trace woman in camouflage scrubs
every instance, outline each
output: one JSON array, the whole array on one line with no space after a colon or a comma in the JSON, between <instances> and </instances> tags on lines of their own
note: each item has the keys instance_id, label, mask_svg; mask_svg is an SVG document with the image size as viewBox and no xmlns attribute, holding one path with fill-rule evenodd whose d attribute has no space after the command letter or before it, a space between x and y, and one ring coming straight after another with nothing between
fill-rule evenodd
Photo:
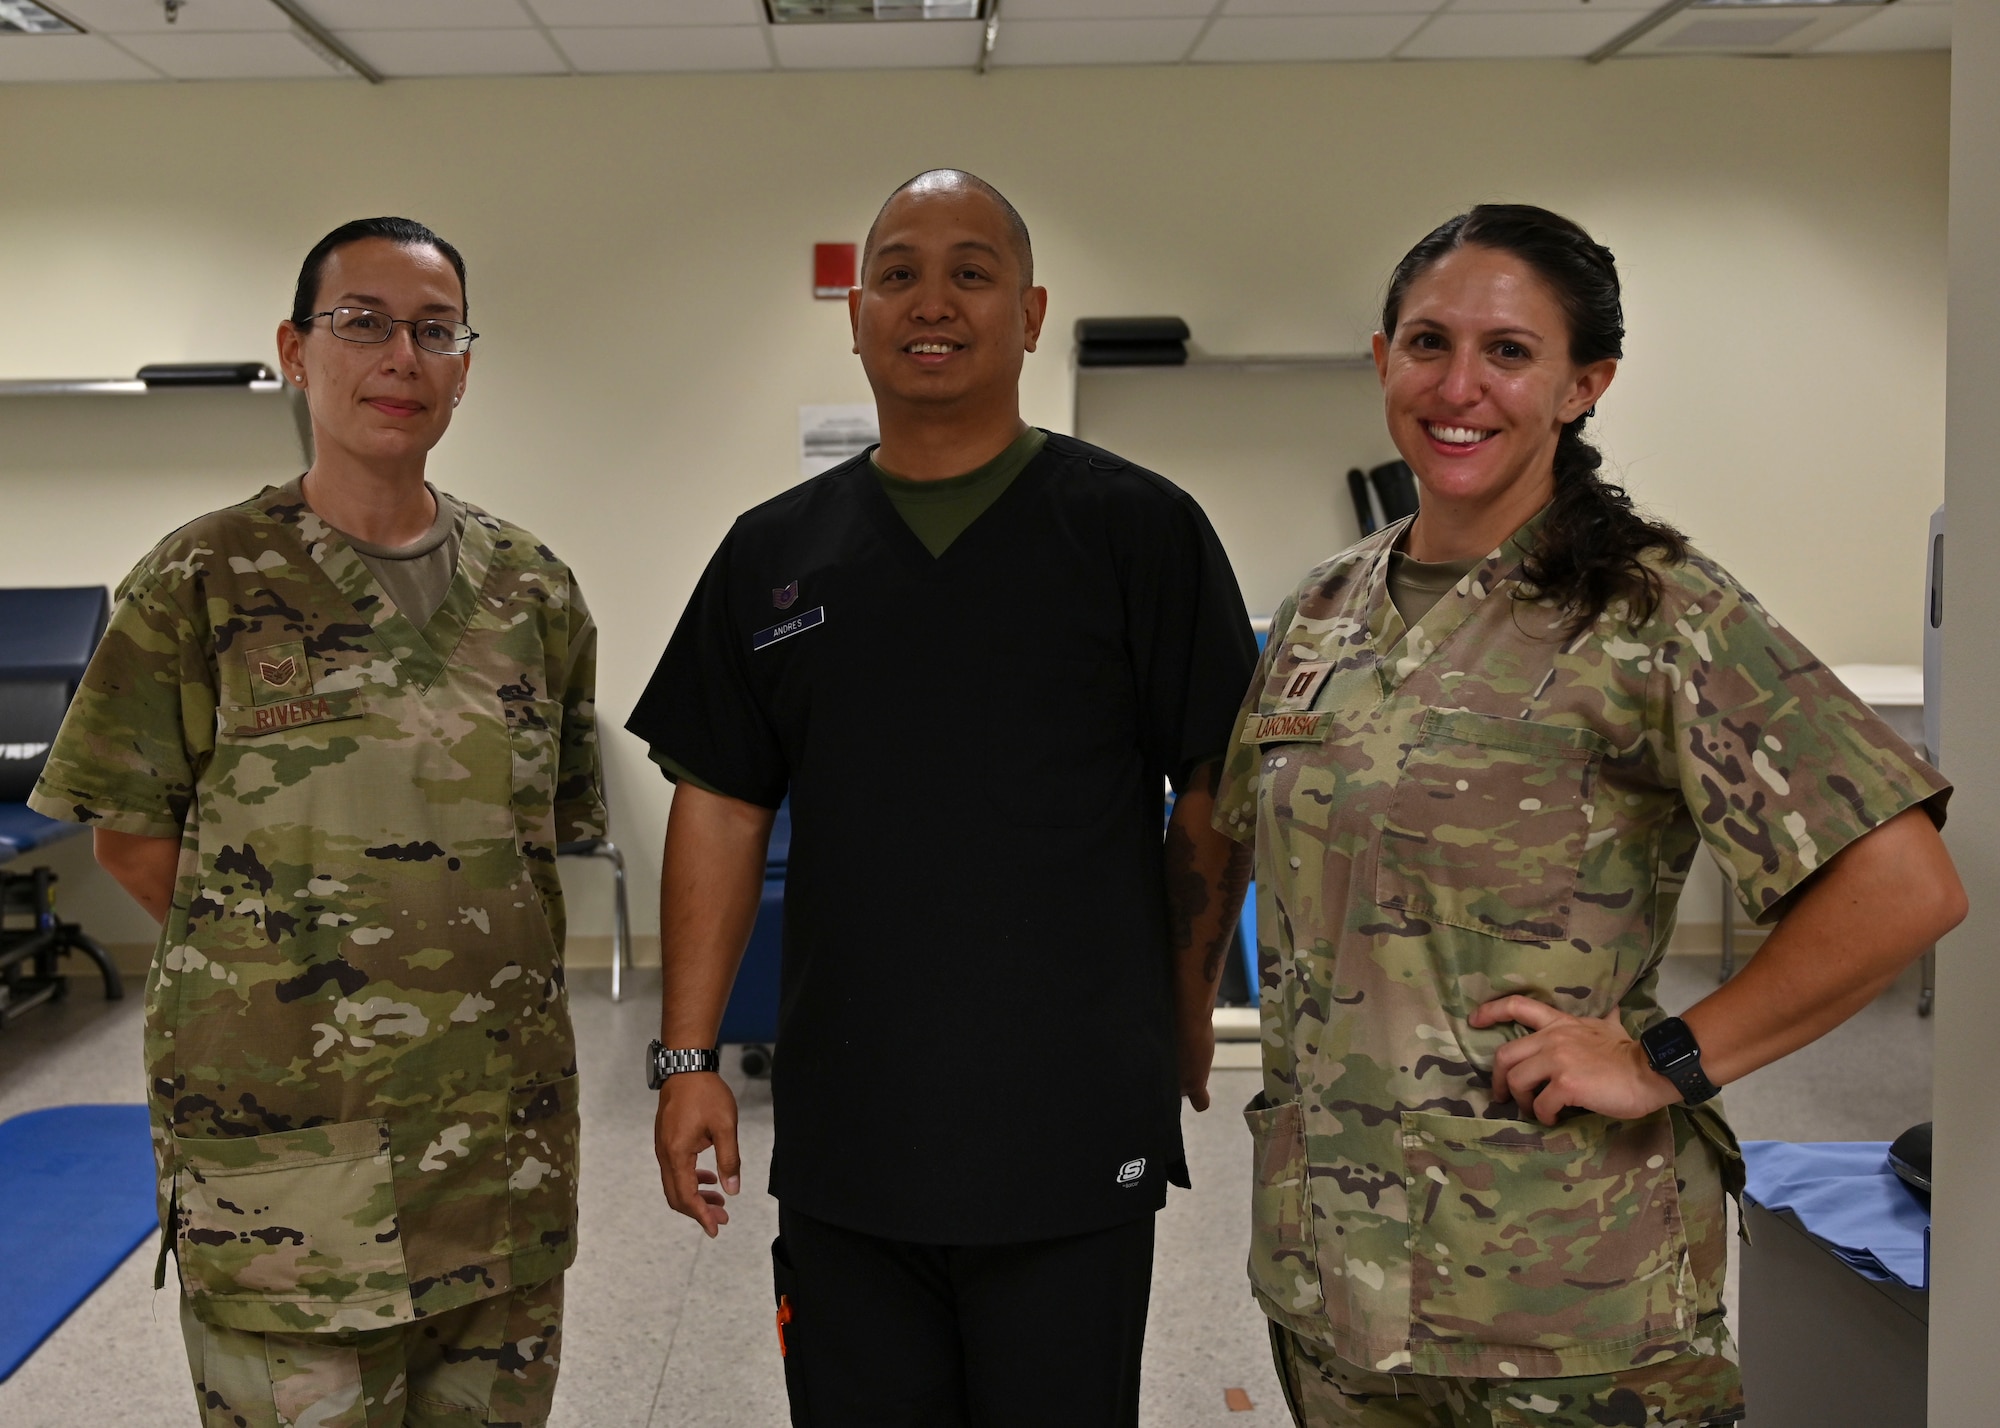
<instances>
[{"instance_id":1,"label":"woman in camouflage scrubs","mask_svg":"<svg viewBox=\"0 0 2000 1428\"><path fill-rule=\"evenodd\" d=\"M595 631L569 570L530 533L429 487L424 465L463 394L471 356L462 260L450 245L408 219L368 219L334 230L309 255L278 344L285 377L307 393L317 455L308 473L169 535L131 574L31 801L45 813L91 824L100 860L164 927L147 982L146 1053L165 1241L177 1257L189 1362L206 1428L542 1424L557 1376L563 1269L574 1259L578 1122L575 1053L564 980L556 844L603 831L593 701Z\"/></svg>"},{"instance_id":2,"label":"woman in camouflage scrubs","mask_svg":"<svg viewBox=\"0 0 2000 1428\"><path fill-rule=\"evenodd\" d=\"M1740 1155L1716 1102L1688 1105L1635 1038L1665 1019L1654 990L1689 865L1705 844L1753 917L1776 928L1745 971L1684 1015L1712 1083L1729 1082L1815 1039L1863 1006L1964 913L1964 895L1936 830L1949 787L1724 572L1602 480L1582 431L1621 356L1622 316L1613 257L1569 221L1535 208L1486 205L1441 226L1394 273L1375 346L1390 432L1421 483L1422 510L1313 569L1279 610L1218 799L1218 825L1256 846L1265 1086L1247 1112L1257 1147L1251 1274L1294 1416L1301 1425L1534 1425L1538 1428L1729 1423L1743 1414L1723 1305L1725 1195L1741 1185Z\"/></svg>"}]
</instances>

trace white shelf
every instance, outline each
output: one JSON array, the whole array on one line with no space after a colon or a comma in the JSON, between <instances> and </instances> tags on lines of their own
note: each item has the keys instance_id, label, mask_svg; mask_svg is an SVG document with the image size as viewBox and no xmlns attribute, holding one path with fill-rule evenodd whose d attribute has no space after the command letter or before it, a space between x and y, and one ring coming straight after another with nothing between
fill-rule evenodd
<instances>
[{"instance_id":1,"label":"white shelf","mask_svg":"<svg viewBox=\"0 0 2000 1428\"><path fill-rule=\"evenodd\" d=\"M235 391L269 394L288 390L280 380L254 381L247 384L183 385L151 385L136 379L108 379L54 379L0 380L0 396L42 397L53 396L125 396L161 393Z\"/></svg>"},{"instance_id":2,"label":"white shelf","mask_svg":"<svg viewBox=\"0 0 2000 1428\"><path fill-rule=\"evenodd\" d=\"M1077 376L1143 374L1185 371L1253 372L1262 371L1335 370L1373 370L1372 354L1256 354L1235 356L1191 354L1185 363L1118 366L1076 366Z\"/></svg>"},{"instance_id":3,"label":"white shelf","mask_svg":"<svg viewBox=\"0 0 2000 1428\"><path fill-rule=\"evenodd\" d=\"M136 397L217 394L246 394L258 397L279 397L286 400L300 450L308 467L312 464L313 452L310 415L302 392L281 380L273 379L227 384L150 384L136 378L79 378L71 379L0 379L0 398Z\"/></svg>"}]
</instances>

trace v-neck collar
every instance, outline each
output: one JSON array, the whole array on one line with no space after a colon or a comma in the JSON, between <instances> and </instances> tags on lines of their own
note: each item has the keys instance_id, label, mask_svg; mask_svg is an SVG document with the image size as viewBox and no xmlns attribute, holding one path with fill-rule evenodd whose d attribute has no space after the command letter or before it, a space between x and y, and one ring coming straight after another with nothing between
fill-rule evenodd
<instances>
[{"instance_id":1,"label":"v-neck collar","mask_svg":"<svg viewBox=\"0 0 2000 1428\"><path fill-rule=\"evenodd\" d=\"M496 549L492 520L471 506L460 503L466 513L457 566L446 597L422 630L400 612L345 537L310 508L303 495L302 477L269 492L263 506L265 514L292 533L306 553L367 626L376 646L418 690L428 690L443 672L468 627Z\"/></svg>"},{"instance_id":2,"label":"v-neck collar","mask_svg":"<svg viewBox=\"0 0 2000 1428\"><path fill-rule=\"evenodd\" d=\"M1406 627L1389 594L1389 580L1393 551L1416 517L1408 517L1388 529L1374 551L1365 577L1369 643L1380 655L1378 673L1386 696L1432 659L1501 585L1517 581L1547 511L1545 506L1474 567L1411 626Z\"/></svg>"},{"instance_id":3,"label":"v-neck collar","mask_svg":"<svg viewBox=\"0 0 2000 1428\"><path fill-rule=\"evenodd\" d=\"M845 477L877 526L886 529L885 540L906 561L927 572L946 568L968 544L979 545L981 532L990 528L1000 513L1018 504L1020 490L1038 476L1049 456L1053 443L1052 434L1001 493L939 555L933 555L895 506L876 475L871 459L874 448L854 459Z\"/></svg>"}]
</instances>

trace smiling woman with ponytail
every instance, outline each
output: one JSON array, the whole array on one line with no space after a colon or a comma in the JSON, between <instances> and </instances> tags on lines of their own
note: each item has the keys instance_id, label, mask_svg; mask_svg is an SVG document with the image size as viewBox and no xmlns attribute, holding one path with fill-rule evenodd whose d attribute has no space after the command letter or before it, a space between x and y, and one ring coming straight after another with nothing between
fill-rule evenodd
<instances>
[{"instance_id":1,"label":"smiling woman with ponytail","mask_svg":"<svg viewBox=\"0 0 2000 1428\"><path fill-rule=\"evenodd\" d=\"M1583 434L1595 405L1558 424L1551 464L1553 491L1523 571L1528 586L1538 597L1554 598L1571 616L1572 632L1586 628L1614 602L1622 600L1633 624L1651 617L1661 596L1661 580L1644 557L1678 565L1688 557L1688 544L1678 530L1640 515L1624 490L1599 476L1604 456ZM1602 370L1606 387L1622 354L1625 334L1621 287L1611 250L1594 242L1580 226L1545 210L1519 205L1482 205L1439 226L1404 257L1392 276L1383 306L1381 333L1394 335L1412 286L1445 256L1466 245L1508 255L1542 281L1567 326L1567 362L1582 371Z\"/></svg>"},{"instance_id":2,"label":"smiling woman with ponytail","mask_svg":"<svg viewBox=\"0 0 2000 1428\"><path fill-rule=\"evenodd\" d=\"M1725 1194L1741 1185L1740 1157L1715 1090L1812 1041L1860 1009L1964 912L1964 894L1937 832L1950 788L1723 571L1607 481L1584 428L1614 379L1626 336L1614 257L1574 222L1533 206L1481 205L1433 230L1395 268L1374 343L1388 429L1420 485L1420 510L1313 569L1281 607L1216 799L1218 827L1255 848L1265 1084L1246 1112L1256 1145L1251 1272L1293 1418L1307 1427L1738 1422L1744 1410L1723 1309ZM1744 972L1679 1018L1665 1015L1654 989L1689 866L1705 843L1751 917L1776 927Z\"/></svg>"}]
</instances>

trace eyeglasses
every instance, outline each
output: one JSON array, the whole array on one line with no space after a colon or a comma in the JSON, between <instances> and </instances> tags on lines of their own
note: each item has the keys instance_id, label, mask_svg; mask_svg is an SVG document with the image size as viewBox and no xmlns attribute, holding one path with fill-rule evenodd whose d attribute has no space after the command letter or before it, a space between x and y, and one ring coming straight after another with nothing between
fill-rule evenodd
<instances>
[{"instance_id":1,"label":"eyeglasses","mask_svg":"<svg viewBox=\"0 0 2000 1428\"><path fill-rule=\"evenodd\" d=\"M479 335L464 323L440 319L396 319L368 309L341 307L310 316L309 322L322 317L329 318L332 335L346 341L363 344L382 344L390 340L397 325L410 326L417 347L439 355L462 355L469 352L472 343Z\"/></svg>"}]
</instances>

